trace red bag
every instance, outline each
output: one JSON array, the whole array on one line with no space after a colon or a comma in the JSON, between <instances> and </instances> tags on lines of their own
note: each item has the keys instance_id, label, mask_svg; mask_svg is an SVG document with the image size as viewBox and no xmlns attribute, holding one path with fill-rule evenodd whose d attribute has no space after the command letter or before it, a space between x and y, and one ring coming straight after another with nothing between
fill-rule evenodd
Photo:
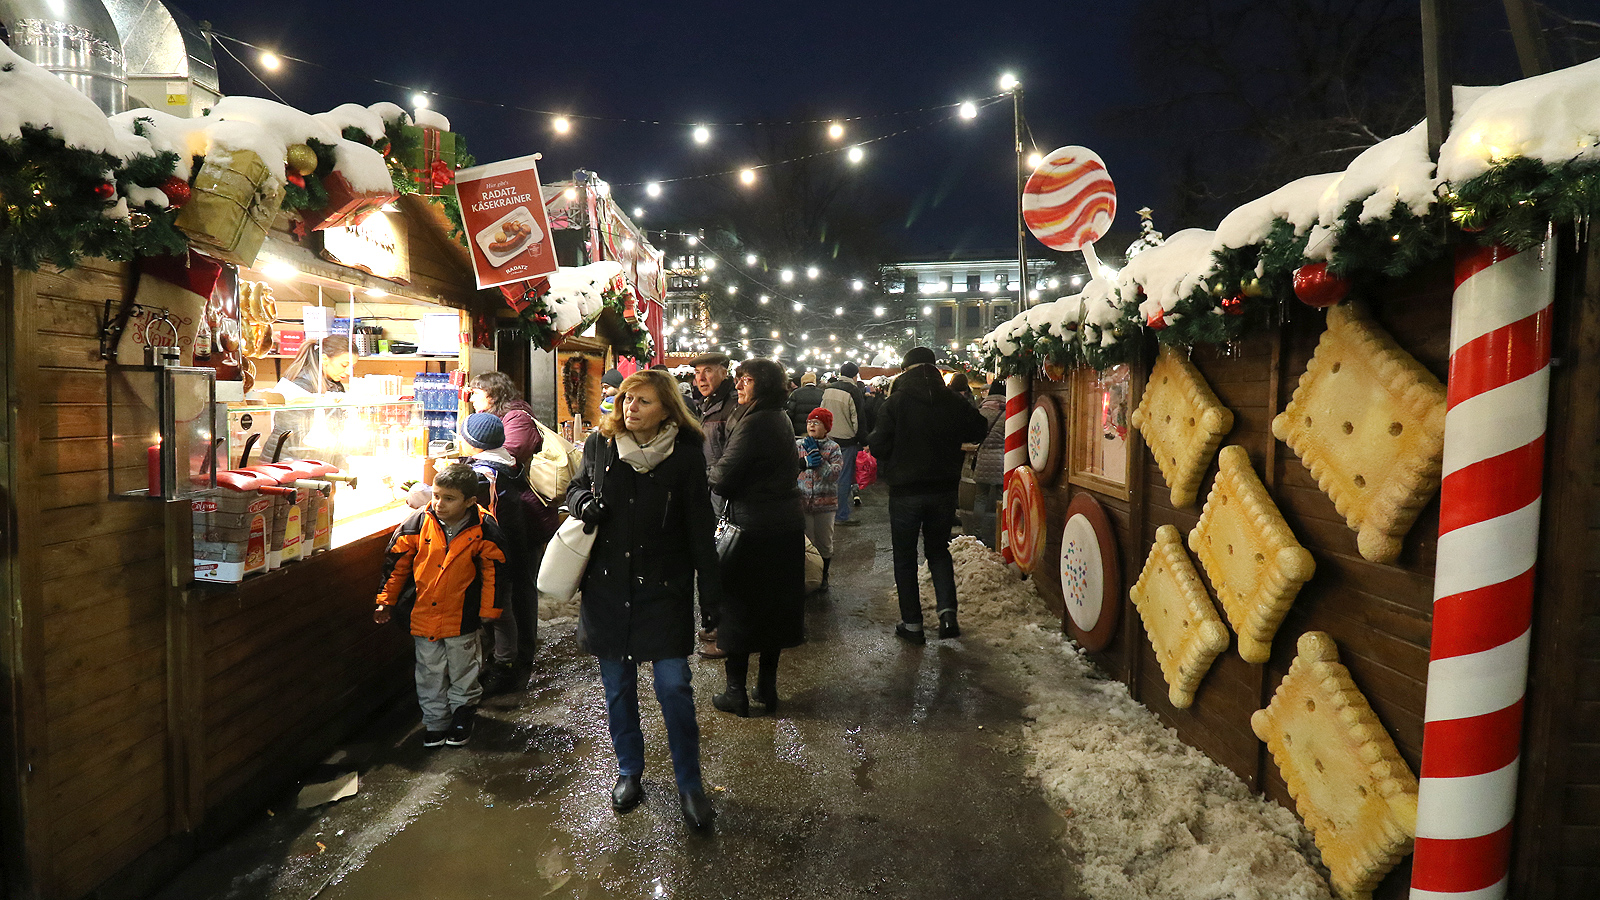
<instances>
[{"instance_id":1,"label":"red bag","mask_svg":"<svg viewBox=\"0 0 1600 900\"><path fill-rule=\"evenodd\" d=\"M864 449L858 451L855 474L856 487L861 488L868 487L876 482L878 465L870 450Z\"/></svg>"}]
</instances>

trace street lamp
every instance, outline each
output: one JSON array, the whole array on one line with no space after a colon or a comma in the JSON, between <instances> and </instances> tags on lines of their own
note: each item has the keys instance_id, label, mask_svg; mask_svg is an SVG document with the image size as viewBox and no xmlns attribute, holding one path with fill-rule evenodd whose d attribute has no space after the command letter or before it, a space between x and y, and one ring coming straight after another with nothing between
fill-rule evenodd
<instances>
[{"instance_id":1,"label":"street lamp","mask_svg":"<svg viewBox=\"0 0 1600 900\"><path fill-rule=\"evenodd\" d=\"M1021 84L1012 73L1005 73L1000 81L1001 90L1010 94L1013 101L1014 145L1017 160L1016 169L1016 202L1017 248L1020 280L1019 285L1024 287L1028 284L1027 263L1025 239L1026 231L1023 213L1023 197L1028 173L1032 167L1025 167L1022 108L1023 94ZM1029 305L1029 298L1019 289L1019 307L1026 309Z\"/></svg>"}]
</instances>

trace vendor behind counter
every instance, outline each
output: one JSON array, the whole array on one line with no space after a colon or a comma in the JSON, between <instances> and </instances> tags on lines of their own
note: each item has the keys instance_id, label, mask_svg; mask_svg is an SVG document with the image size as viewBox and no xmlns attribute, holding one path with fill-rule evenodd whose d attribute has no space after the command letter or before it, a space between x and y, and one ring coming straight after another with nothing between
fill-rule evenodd
<instances>
[{"instance_id":1,"label":"vendor behind counter","mask_svg":"<svg viewBox=\"0 0 1600 900\"><path fill-rule=\"evenodd\" d=\"M319 341L306 341L273 389L289 400L321 393L342 393L346 390L345 383L351 374L356 359L346 335L331 335Z\"/></svg>"}]
</instances>

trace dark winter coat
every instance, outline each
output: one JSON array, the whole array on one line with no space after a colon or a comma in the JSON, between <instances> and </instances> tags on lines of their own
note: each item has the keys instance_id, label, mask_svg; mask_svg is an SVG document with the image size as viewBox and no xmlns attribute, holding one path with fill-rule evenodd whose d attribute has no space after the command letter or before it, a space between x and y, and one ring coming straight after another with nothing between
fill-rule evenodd
<instances>
[{"instance_id":1,"label":"dark winter coat","mask_svg":"<svg viewBox=\"0 0 1600 900\"><path fill-rule=\"evenodd\" d=\"M977 443L984 438L988 423L972 405L945 385L935 366L916 366L899 376L870 437L870 447L879 464L879 478L889 485L891 495L929 494L957 490L963 461L962 443Z\"/></svg>"},{"instance_id":2,"label":"dark winter coat","mask_svg":"<svg viewBox=\"0 0 1600 900\"><path fill-rule=\"evenodd\" d=\"M526 467L530 459L542 449L543 438L538 428L531 406L523 399L515 398L506 402L496 414L501 420L504 431L504 449L512 455L519 466Z\"/></svg>"},{"instance_id":3,"label":"dark winter coat","mask_svg":"<svg viewBox=\"0 0 1600 900\"><path fill-rule=\"evenodd\" d=\"M800 386L790 396L788 403L788 413L793 426L794 435L798 437L805 434L806 422L811 412L822 405L823 393L822 388L814 384Z\"/></svg>"},{"instance_id":4,"label":"dark winter coat","mask_svg":"<svg viewBox=\"0 0 1600 900\"><path fill-rule=\"evenodd\" d=\"M737 416L726 450L711 473L712 489L728 500L727 516L744 530L738 545L724 564L717 646L732 655L794 647L804 642L804 525L797 479L799 466L789 420L778 402L766 407L757 404Z\"/></svg>"},{"instance_id":5,"label":"dark winter coat","mask_svg":"<svg viewBox=\"0 0 1600 900\"><path fill-rule=\"evenodd\" d=\"M979 411L989 424L977 455L974 476L976 483L999 485L1003 479L1005 398L1000 395L990 395L980 404Z\"/></svg>"},{"instance_id":6,"label":"dark winter coat","mask_svg":"<svg viewBox=\"0 0 1600 900\"><path fill-rule=\"evenodd\" d=\"M598 530L583 580L578 634L580 647L597 657L614 660L649 661L689 656L695 647L694 583L697 572L707 601L715 608L721 578L713 540L715 522L710 502L701 438L680 430L673 453L649 473L640 474L617 457L613 441L596 433L585 442L582 468L568 486L567 505L576 510L592 496L598 459L606 465L600 477L600 496L609 513Z\"/></svg>"},{"instance_id":7,"label":"dark winter coat","mask_svg":"<svg viewBox=\"0 0 1600 900\"><path fill-rule=\"evenodd\" d=\"M716 463L723 453L727 440L727 421L738 408L733 377L728 377L709 395L702 397L698 405L698 412L702 429L705 435L704 452L708 469Z\"/></svg>"}]
</instances>

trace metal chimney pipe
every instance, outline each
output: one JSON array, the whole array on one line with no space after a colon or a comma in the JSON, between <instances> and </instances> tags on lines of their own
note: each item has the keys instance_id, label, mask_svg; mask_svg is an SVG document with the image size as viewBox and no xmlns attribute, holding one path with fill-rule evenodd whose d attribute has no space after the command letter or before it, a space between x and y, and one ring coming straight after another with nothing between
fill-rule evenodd
<instances>
[{"instance_id":1,"label":"metal chimney pipe","mask_svg":"<svg viewBox=\"0 0 1600 900\"><path fill-rule=\"evenodd\" d=\"M4 27L8 45L20 56L57 75L86 95L108 116L127 110L127 88L124 56L118 34L108 13L98 0L0 0L0 27Z\"/></svg>"}]
</instances>

